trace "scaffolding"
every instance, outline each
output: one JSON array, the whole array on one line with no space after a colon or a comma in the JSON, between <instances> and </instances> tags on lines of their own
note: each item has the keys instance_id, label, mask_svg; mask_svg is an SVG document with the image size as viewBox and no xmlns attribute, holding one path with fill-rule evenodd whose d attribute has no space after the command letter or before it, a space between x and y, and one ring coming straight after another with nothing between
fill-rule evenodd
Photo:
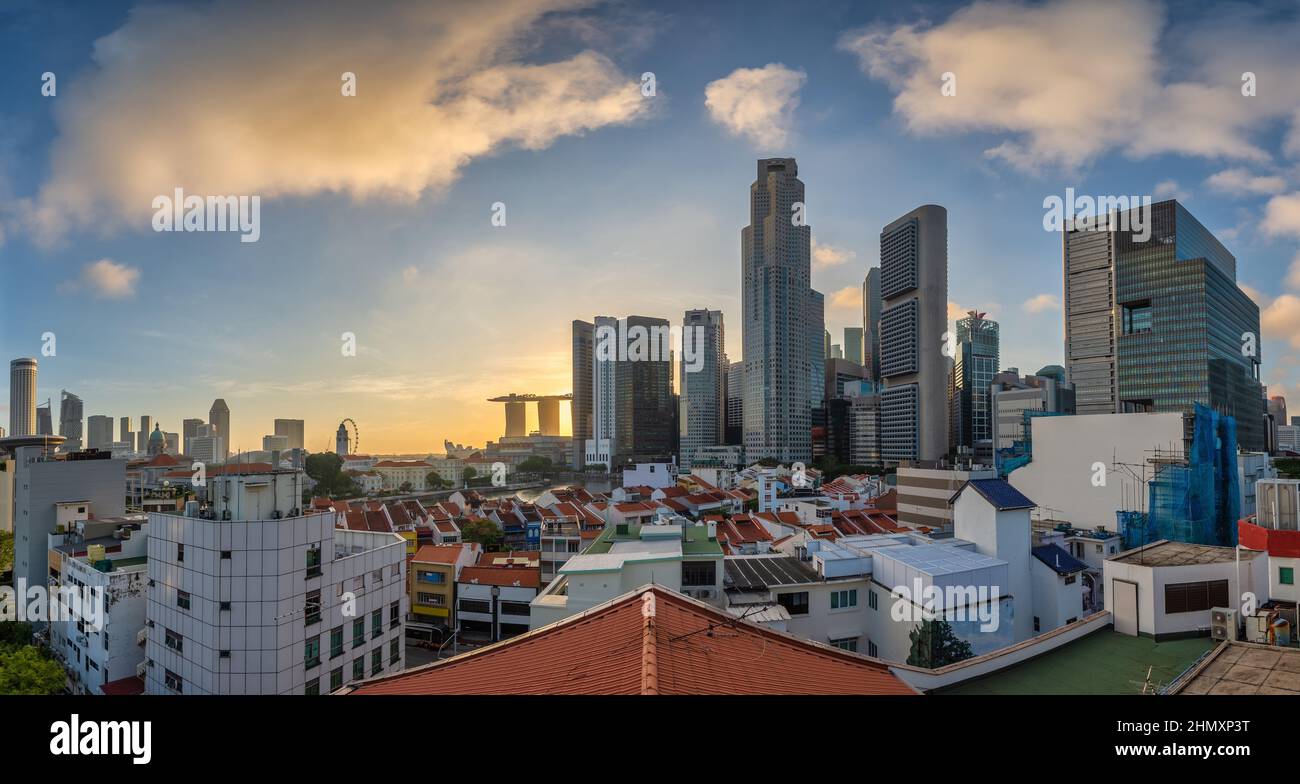
<instances>
[{"instance_id":1,"label":"scaffolding","mask_svg":"<svg viewBox=\"0 0 1300 784\"><path fill-rule=\"evenodd\" d=\"M1020 427L1021 431L1020 438L1015 439L1011 447L998 449L996 464L1001 478L1005 478L1013 471L1031 462L1032 458L1032 419L1044 416L1060 416L1063 412L1032 410L1024 410L1022 414Z\"/></svg>"}]
</instances>

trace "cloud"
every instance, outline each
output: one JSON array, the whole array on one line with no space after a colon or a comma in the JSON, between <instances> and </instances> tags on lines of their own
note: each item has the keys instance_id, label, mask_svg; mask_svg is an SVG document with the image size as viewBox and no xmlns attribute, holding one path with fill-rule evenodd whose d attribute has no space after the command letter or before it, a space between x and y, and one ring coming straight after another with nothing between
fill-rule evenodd
<instances>
[{"instance_id":1,"label":"cloud","mask_svg":"<svg viewBox=\"0 0 1300 784\"><path fill-rule=\"evenodd\" d=\"M64 282L58 288L61 293L70 294L78 292L83 288L89 288L97 298L118 299L134 296L134 285L139 275L139 269L104 258L84 266L81 275L78 279Z\"/></svg>"},{"instance_id":2,"label":"cloud","mask_svg":"<svg viewBox=\"0 0 1300 784\"><path fill-rule=\"evenodd\" d=\"M601 54L590 50L539 63L523 59L539 45L528 33L545 14L581 9L590 0L514 0L485 9L469 3L406 3L388 0L367 3L363 15L346 3L224 1L193 7L138 6L120 28L94 43L92 70L72 78L54 108L59 137L52 143L51 175L28 208L27 222L40 241L52 241L70 225L149 225L152 198L182 186L189 194L288 197L340 192L358 200L378 197L410 201L426 192L443 193L472 161L511 147L541 150L562 137L635 120L649 109L637 83ZM341 95L343 73L356 74L356 96Z\"/></svg>"},{"instance_id":3,"label":"cloud","mask_svg":"<svg viewBox=\"0 0 1300 784\"><path fill-rule=\"evenodd\" d=\"M404 268L402 272L403 281L407 284L415 283L419 279L420 273L419 269L415 265L411 265Z\"/></svg>"},{"instance_id":4,"label":"cloud","mask_svg":"<svg viewBox=\"0 0 1300 784\"><path fill-rule=\"evenodd\" d=\"M966 5L939 24L876 25L849 31L840 38L839 47L856 55L863 71L895 92L894 110L911 132L923 135L991 131L1011 136L985 152L1022 170L1037 171L1050 167L1076 169L1114 150L1139 158L1167 153L1262 162L1268 157L1250 137L1266 120L1291 120L1300 86L1291 76L1300 65L1300 55L1293 43L1300 31L1300 21L1262 20L1260 12L1241 8L1197 22L1178 19L1179 28L1166 34L1163 6L1153 0L1055 1L1040 3L993 0ZM1245 98L1234 75L1253 70L1262 86L1259 97ZM944 96L940 89L944 73L955 75L955 94Z\"/></svg>"},{"instance_id":5,"label":"cloud","mask_svg":"<svg viewBox=\"0 0 1300 784\"><path fill-rule=\"evenodd\" d=\"M1186 191L1181 189L1177 181L1170 179L1157 183L1153 191L1154 197L1158 200L1171 199L1176 199L1180 201L1188 201L1191 195Z\"/></svg>"},{"instance_id":6,"label":"cloud","mask_svg":"<svg viewBox=\"0 0 1300 784\"><path fill-rule=\"evenodd\" d=\"M819 268L838 266L856 259L856 251L819 243L814 237L811 242L811 253L813 266Z\"/></svg>"},{"instance_id":7,"label":"cloud","mask_svg":"<svg viewBox=\"0 0 1300 784\"><path fill-rule=\"evenodd\" d=\"M984 313L986 317L990 317L1000 309L1000 305L996 303L976 306L965 306L951 300L947 304L947 317L948 321L955 321L966 318L971 310Z\"/></svg>"},{"instance_id":8,"label":"cloud","mask_svg":"<svg viewBox=\"0 0 1300 784\"><path fill-rule=\"evenodd\" d=\"M862 304L862 292L860 286L847 286L832 292L827 301L830 310L853 310L860 319Z\"/></svg>"},{"instance_id":9,"label":"cloud","mask_svg":"<svg viewBox=\"0 0 1300 784\"><path fill-rule=\"evenodd\" d=\"M791 69L780 63L771 63L761 68L739 68L726 77L709 83L705 89L705 103L711 118L736 136L744 136L757 148L767 151L776 151L786 145L793 131L794 111L799 104L798 92L806 80L805 71Z\"/></svg>"},{"instance_id":10,"label":"cloud","mask_svg":"<svg viewBox=\"0 0 1300 784\"><path fill-rule=\"evenodd\" d=\"M1031 314L1038 314L1046 311L1061 310L1061 305L1059 300L1055 295L1044 293L1035 296L1025 301L1022 305L1022 309Z\"/></svg>"},{"instance_id":11,"label":"cloud","mask_svg":"<svg viewBox=\"0 0 1300 784\"><path fill-rule=\"evenodd\" d=\"M1300 292L1300 253L1297 253L1290 265L1285 280L1287 286L1296 291Z\"/></svg>"},{"instance_id":12,"label":"cloud","mask_svg":"<svg viewBox=\"0 0 1300 784\"><path fill-rule=\"evenodd\" d=\"M1264 233L1270 236L1279 236L1284 235L1300 237L1300 192L1293 192L1272 197L1268 202L1265 209L1265 215L1262 225Z\"/></svg>"},{"instance_id":13,"label":"cloud","mask_svg":"<svg viewBox=\"0 0 1300 784\"><path fill-rule=\"evenodd\" d=\"M1285 190L1286 184L1284 178L1277 176L1255 175L1243 168L1230 168L1211 175L1204 183L1210 188L1226 194L1240 196L1277 194Z\"/></svg>"},{"instance_id":14,"label":"cloud","mask_svg":"<svg viewBox=\"0 0 1300 784\"><path fill-rule=\"evenodd\" d=\"M1261 331L1270 338L1287 340L1291 348L1300 348L1300 297L1292 294L1282 294L1261 310Z\"/></svg>"}]
</instances>

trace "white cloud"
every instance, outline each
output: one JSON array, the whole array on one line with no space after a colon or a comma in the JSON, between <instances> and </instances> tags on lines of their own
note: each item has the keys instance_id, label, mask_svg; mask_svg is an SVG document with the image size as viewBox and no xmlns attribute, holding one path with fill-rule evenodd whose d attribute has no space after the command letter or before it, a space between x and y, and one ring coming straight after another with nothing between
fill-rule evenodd
<instances>
[{"instance_id":1,"label":"white cloud","mask_svg":"<svg viewBox=\"0 0 1300 784\"><path fill-rule=\"evenodd\" d=\"M1267 203L1262 228L1267 235L1274 236L1286 235L1300 237L1300 192L1293 192L1272 197Z\"/></svg>"},{"instance_id":2,"label":"white cloud","mask_svg":"<svg viewBox=\"0 0 1300 784\"><path fill-rule=\"evenodd\" d=\"M403 281L408 284L414 283L419 279L420 273L419 269L416 266L412 265L404 268L402 272Z\"/></svg>"},{"instance_id":3,"label":"white cloud","mask_svg":"<svg viewBox=\"0 0 1300 784\"><path fill-rule=\"evenodd\" d=\"M862 292L860 286L846 286L833 292L826 300L830 310L853 311L860 319L862 304Z\"/></svg>"},{"instance_id":4,"label":"white cloud","mask_svg":"<svg viewBox=\"0 0 1300 784\"><path fill-rule=\"evenodd\" d=\"M813 266L817 268L826 268L840 265L856 259L856 251L819 243L814 237L811 241L811 254Z\"/></svg>"},{"instance_id":5,"label":"white cloud","mask_svg":"<svg viewBox=\"0 0 1300 784\"><path fill-rule=\"evenodd\" d=\"M1157 183L1153 192L1156 200L1175 199L1182 201L1188 201L1191 195L1186 191L1181 189L1177 181L1170 179Z\"/></svg>"},{"instance_id":6,"label":"white cloud","mask_svg":"<svg viewBox=\"0 0 1300 784\"><path fill-rule=\"evenodd\" d=\"M1022 305L1022 309L1031 314L1037 314L1048 311L1061 309L1061 305L1058 298L1054 295L1046 293L1042 293L1035 296L1026 301Z\"/></svg>"},{"instance_id":7,"label":"white cloud","mask_svg":"<svg viewBox=\"0 0 1300 784\"><path fill-rule=\"evenodd\" d=\"M709 83L705 89L705 104L712 119L723 126L733 135L746 137L754 146L765 151L778 151L786 145L793 131L794 111L799 104L798 92L806 80L806 72L789 68L779 63L771 63L761 68L740 68L723 78Z\"/></svg>"},{"instance_id":8,"label":"white cloud","mask_svg":"<svg viewBox=\"0 0 1300 784\"><path fill-rule=\"evenodd\" d=\"M190 194L278 197L340 192L359 200L374 197L413 200L425 192L443 193L471 161L509 147L542 149L561 137L634 120L648 110L637 81L594 50L540 63L521 59L530 52L530 31L547 12L579 9L592 0L517 0L487 9L440 3L370 2L362 12L344 3L226 1L190 7L139 6L119 29L95 42L92 70L71 80L53 107L59 135L52 146L51 174L26 216L38 239L50 242L70 225L149 225L152 198L181 186ZM356 74L356 96L341 95L342 73Z\"/></svg>"},{"instance_id":9,"label":"white cloud","mask_svg":"<svg viewBox=\"0 0 1300 784\"><path fill-rule=\"evenodd\" d=\"M1261 310L1261 330L1267 338L1287 340L1291 348L1300 348L1300 297L1292 294L1282 294Z\"/></svg>"},{"instance_id":10,"label":"white cloud","mask_svg":"<svg viewBox=\"0 0 1300 784\"><path fill-rule=\"evenodd\" d=\"M1255 175L1243 168L1230 168L1211 175L1206 181L1206 185L1212 189L1231 195L1243 196L1248 195L1268 195L1280 193L1286 189L1286 183L1283 177L1270 175Z\"/></svg>"},{"instance_id":11,"label":"white cloud","mask_svg":"<svg viewBox=\"0 0 1300 784\"><path fill-rule=\"evenodd\" d=\"M894 90L894 109L910 130L921 135L986 131L1011 135L985 152L1020 169L1078 168L1115 149L1137 158L1167 153L1263 162L1268 158L1250 136L1265 120L1290 119L1300 96L1300 83L1291 77L1300 66L1300 52L1294 45L1300 22L1264 22L1255 11L1243 9L1193 22L1180 18L1176 32L1166 32L1163 5L1152 0L1052 1L1041 4L1008 0L993 0L966 5L940 24L879 25L850 31L841 37L840 47L857 55L863 72ZM1244 98L1234 74L1255 71L1263 92L1256 98ZM1180 74L1173 71L1173 52L1195 54ZM941 74L956 75L956 95L941 94Z\"/></svg>"},{"instance_id":12,"label":"white cloud","mask_svg":"<svg viewBox=\"0 0 1300 784\"><path fill-rule=\"evenodd\" d=\"M79 279L63 282L58 289L63 293L75 293L84 287L90 289L97 298L119 299L134 296L134 285L139 276L139 269L118 263L107 257L84 266Z\"/></svg>"},{"instance_id":13,"label":"white cloud","mask_svg":"<svg viewBox=\"0 0 1300 784\"><path fill-rule=\"evenodd\" d=\"M1287 286L1296 291L1300 292L1300 253L1297 253L1290 265L1288 271L1285 281Z\"/></svg>"}]
</instances>

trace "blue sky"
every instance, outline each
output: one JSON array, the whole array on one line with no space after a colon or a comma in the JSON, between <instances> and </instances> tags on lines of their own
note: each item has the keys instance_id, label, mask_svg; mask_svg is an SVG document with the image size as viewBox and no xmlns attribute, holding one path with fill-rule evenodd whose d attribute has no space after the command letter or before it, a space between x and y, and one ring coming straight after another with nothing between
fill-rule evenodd
<instances>
[{"instance_id":1,"label":"blue sky","mask_svg":"<svg viewBox=\"0 0 1300 784\"><path fill-rule=\"evenodd\" d=\"M260 3L23 5L0 15L0 347L5 357L39 355L41 332L55 331L58 355L40 358L40 399L67 388L86 399L86 414L151 415L170 431L223 396L231 406L235 446L257 448L273 417L304 417L309 448L323 449L341 417L357 419L365 451L439 452L443 438L479 444L500 434L500 412L483 398L505 392L569 392L569 321L599 314L662 316L678 323L688 307L724 310L729 354L739 356L739 240L757 157L797 157L818 257L812 279L828 300L827 325L837 341L860 317L856 290L877 256L879 228L920 203L942 203L949 213L949 298L956 309L983 309L1002 324L1002 364L1029 371L1062 361L1060 235L1043 230L1043 199L1073 186L1079 193L1177 196L1238 258L1239 279L1264 310L1264 371L1273 391L1300 401L1300 211L1299 56L1291 52L1300 30L1294 7L1180 4L1178 15L1137 0L1110 3L866 4L857 3L549 4L469 5L427 17L401 4L269 12ZM230 233L153 233L149 197L185 185L191 193L261 193L261 238L246 244ZM357 97L339 96L339 72L357 73ZM1258 95L1239 95L1244 70L1258 73ZM940 73L956 73L957 96L940 97ZM357 335L358 356L341 356L341 333ZM656 95L641 96L636 82L654 72ZM57 74L57 96L40 94L46 71ZM490 224L494 202L506 204L507 226ZM1129 20L1108 31L1090 14ZM530 92L496 91L496 79Z\"/></svg>"}]
</instances>

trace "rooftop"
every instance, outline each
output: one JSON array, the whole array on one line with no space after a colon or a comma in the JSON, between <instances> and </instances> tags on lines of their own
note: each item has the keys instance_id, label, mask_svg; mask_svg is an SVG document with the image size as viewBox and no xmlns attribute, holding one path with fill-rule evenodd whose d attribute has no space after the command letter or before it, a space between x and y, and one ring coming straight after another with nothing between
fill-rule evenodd
<instances>
[{"instance_id":1,"label":"rooftop","mask_svg":"<svg viewBox=\"0 0 1300 784\"><path fill-rule=\"evenodd\" d=\"M600 535L586 550L586 554L604 554L610 552L615 542L626 541L639 541L643 539L642 528L650 528L653 535L655 528L662 528L668 526L644 526L635 524L607 525ZM680 529L682 534L681 545L682 554L688 556L722 556L723 552L720 544L715 540L708 539L708 528L704 525L691 525ZM627 533L619 533L620 528L625 528Z\"/></svg>"},{"instance_id":2,"label":"rooftop","mask_svg":"<svg viewBox=\"0 0 1300 784\"><path fill-rule=\"evenodd\" d=\"M390 676L367 680L344 692L352 694L869 694L915 694L914 690L893 674L883 662L766 628L665 588L647 585L566 619L477 650Z\"/></svg>"},{"instance_id":3,"label":"rooftop","mask_svg":"<svg viewBox=\"0 0 1300 784\"><path fill-rule=\"evenodd\" d=\"M1161 566L1199 565L1232 562L1237 558L1237 548L1206 545L1161 540L1156 542L1118 554L1107 560L1123 563L1156 567ZM1240 558L1255 558L1258 552L1249 550L1240 550Z\"/></svg>"},{"instance_id":4,"label":"rooftop","mask_svg":"<svg viewBox=\"0 0 1300 784\"><path fill-rule=\"evenodd\" d=\"M1244 644L1222 644L1211 652L1206 659L1186 681L1174 689L1175 694L1259 694L1300 696L1300 651L1290 648Z\"/></svg>"},{"instance_id":5,"label":"rooftop","mask_svg":"<svg viewBox=\"0 0 1300 784\"><path fill-rule=\"evenodd\" d=\"M990 478L972 479L964 483L949 500L950 505L968 488L975 490L999 511L1035 508L1037 505L1004 479Z\"/></svg>"},{"instance_id":6,"label":"rooftop","mask_svg":"<svg viewBox=\"0 0 1300 784\"><path fill-rule=\"evenodd\" d=\"M724 582L727 588L743 590L766 589L773 586L778 586L813 583L821 581L818 575L793 556L740 556L726 558L724 562L725 577Z\"/></svg>"},{"instance_id":7,"label":"rooftop","mask_svg":"<svg viewBox=\"0 0 1300 784\"><path fill-rule=\"evenodd\" d=\"M941 694L1006 695L1032 695L1141 694L1149 670L1152 685L1157 686L1169 683L1194 664L1214 644L1209 638L1201 637L1157 642L1149 637L1124 635L1107 629L1093 634L1010 668L936 692Z\"/></svg>"}]
</instances>

